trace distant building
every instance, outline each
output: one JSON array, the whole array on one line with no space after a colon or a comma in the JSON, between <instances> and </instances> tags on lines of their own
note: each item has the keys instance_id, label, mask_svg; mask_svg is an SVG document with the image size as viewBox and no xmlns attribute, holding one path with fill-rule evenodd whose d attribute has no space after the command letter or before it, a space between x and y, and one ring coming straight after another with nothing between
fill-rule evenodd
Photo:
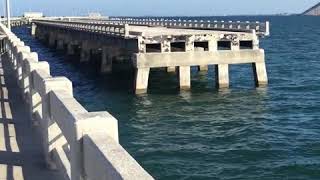
<instances>
[{"instance_id":1,"label":"distant building","mask_svg":"<svg viewBox=\"0 0 320 180\"><path fill-rule=\"evenodd\" d=\"M100 18L103 16L99 13L93 12L91 13L90 13L87 15L91 18Z\"/></svg>"},{"instance_id":2,"label":"distant building","mask_svg":"<svg viewBox=\"0 0 320 180\"><path fill-rule=\"evenodd\" d=\"M28 18L39 18L43 17L43 13L41 12L25 12L23 16L23 17Z\"/></svg>"},{"instance_id":3,"label":"distant building","mask_svg":"<svg viewBox=\"0 0 320 180\"><path fill-rule=\"evenodd\" d=\"M303 13L301 14L304 15L319 16L320 16L320 3L319 3L314 6L310 8Z\"/></svg>"}]
</instances>

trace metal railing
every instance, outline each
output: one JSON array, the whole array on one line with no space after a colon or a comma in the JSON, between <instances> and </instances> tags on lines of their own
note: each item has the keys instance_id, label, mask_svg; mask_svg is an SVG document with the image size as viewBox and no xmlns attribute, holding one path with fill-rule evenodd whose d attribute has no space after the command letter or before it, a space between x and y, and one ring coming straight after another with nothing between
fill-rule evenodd
<instances>
[{"instance_id":1,"label":"metal railing","mask_svg":"<svg viewBox=\"0 0 320 180\"><path fill-rule=\"evenodd\" d=\"M11 18L10 23L11 21L11 26L16 27L14 26L19 26L28 24L29 23L28 19L27 19L20 17L13 17L15 18ZM0 22L6 26L7 26L7 19L5 18L1 19L0 18Z\"/></svg>"},{"instance_id":2,"label":"metal railing","mask_svg":"<svg viewBox=\"0 0 320 180\"><path fill-rule=\"evenodd\" d=\"M254 22L244 21L246 22L236 21L215 21L193 20L170 19L147 18L149 19L135 18L128 17L126 18L113 18L104 21L125 24L133 25L150 26L161 26L171 28L195 29L214 30L228 31L245 32L252 32L252 29L256 31L257 35L262 36L266 36L270 35L270 26L268 21L264 22L260 22L258 21Z\"/></svg>"},{"instance_id":3,"label":"metal railing","mask_svg":"<svg viewBox=\"0 0 320 180\"><path fill-rule=\"evenodd\" d=\"M94 22L87 22L76 20L78 21L72 20L74 21L56 20L34 20L31 22L38 24L42 24L55 27L62 28L70 29L80 31L92 32L97 33L111 35L118 36L122 36L124 37L129 35L129 30L128 25L122 24L121 23L103 22L98 23Z\"/></svg>"}]
</instances>

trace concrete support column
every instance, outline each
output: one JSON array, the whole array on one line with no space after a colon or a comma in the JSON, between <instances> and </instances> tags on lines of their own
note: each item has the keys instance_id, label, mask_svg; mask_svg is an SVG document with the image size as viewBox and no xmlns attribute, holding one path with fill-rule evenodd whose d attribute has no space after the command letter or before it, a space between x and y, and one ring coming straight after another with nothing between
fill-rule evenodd
<instances>
[{"instance_id":1,"label":"concrete support column","mask_svg":"<svg viewBox=\"0 0 320 180\"><path fill-rule=\"evenodd\" d=\"M228 88L229 86L229 65L227 64L218 64L220 65L216 65L216 82L218 87L221 88Z\"/></svg>"},{"instance_id":2,"label":"concrete support column","mask_svg":"<svg viewBox=\"0 0 320 180\"><path fill-rule=\"evenodd\" d=\"M148 84L150 69L151 68L138 68L136 71L135 88L136 95L137 94L142 94L147 92Z\"/></svg>"},{"instance_id":3,"label":"concrete support column","mask_svg":"<svg viewBox=\"0 0 320 180\"><path fill-rule=\"evenodd\" d=\"M191 67L189 66L179 66L179 81L180 89L183 90L187 90L191 88ZM186 38L185 47L186 52L193 51L195 51L194 46L195 36L191 36Z\"/></svg>"},{"instance_id":4,"label":"concrete support column","mask_svg":"<svg viewBox=\"0 0 320 180\"><path fill-rule=\"evenodd\" d=\"M74 48L72 43L68 43L67 46L67 55L74 55L75 53Z\"/></svg>"},{"instance_id":5,"label":"concrete support column","mask_svg":"<svg viewBox=\"0 0 320 180\"><path fill-rule=\"evenodd\" d=\"M109 51L107 47L103 47L102 49L102 53L101 68L101 73L111 73L112 71L112 56L110 54L110 49Z\"/></svg>"},{"instance_id":6,"label":"concrete support column","mask_svg":"<svg viewBox=\"0 0 320 180\"><path fill-rule=\"evenodd\" d=\"M38 33L37 31L36 36L40 41L45 42L46 40L46 35L42 32Z\"/></svg>"},{"instance_id":7,"label":"concrete support column","mask_svg":"<svg viewBox=\"0 0 320 180\"><path fill-rule=\"evenodd\" d=\"M60 39L59 40L58 38L57 43L56 49L59 50L63 50L64 48L64 41Z\"/></svg>"},{"instance_id":8,"label":"concrete support column","mask_svg":"<svg viewBox=\"0 0 320 180\"><path fill-rule=\"evenodd\" d=\"M252 63L253 71L254 75L255 83L257 87L263 87L267 85L268 84L268 80L266 68L265 62L261 62L257 63Z\"/></svg>"},{"instance_id":9,"label":"concrete support column","mask_svg":"<svg viewBox=\"0 0 320 180\"><path fill-rule=\"evenodd\" d=\"M171 42L168 40L164 40L161 44L161 52L163 53L172 51L171 50ZM167 72L176 72L176 67L174 66L170 67L168 67L166 68Z\"/></svg>"},{"instance_id":10,"label":"concrete support column","mask_svg":"<svg viewBox=\"0 0 320 180\"><path fill-rule=\"evenodd\" d=\"M90 59L90 49L88 43L89 42L84 41L83 43L82 41L81 51L80 58L80 62L88 62Z\"/></svg>"},{"instance_id":11,"label":"concrete support column","mask_svg":"<svg viewBox=\"0 0 320 180\"><path fill-rule=\"evenodd\" d=\"M50 47L54 47L55 45L56 38L54 34L52 33L50 33L48 42Z\"/></svg>"},{"instance_id":12,"label":"concrete support column","mask_svg":"<svg viewBox=\"0 0 320 180\"><path fill-rule=\"evenodd\" d=\"M36 35L36 31L37 25L34 23L32 23L31 31L31 35L34 36Z\"/></svg>"},{"instance_id":13,"label":"concrete support column","mask_svg":"<svg viewBox=\"0 0 320 180\"><path fill-rule=\"evenodd\" d=\"M180 89L185 90L187 90L191 88L191 67L189 66L180 66L179 69L179 77Z\"/></svg>"},{"instance_id":14,"label":"concrete support column","mask_svg":"<svg viewBox=\"0 0 320 180\"><path fill-rule=\"evenodd\" d=\"M4 51L4 40L2 39L0 39L0 53L2 54Z\"/></svg>"}]
</instances>

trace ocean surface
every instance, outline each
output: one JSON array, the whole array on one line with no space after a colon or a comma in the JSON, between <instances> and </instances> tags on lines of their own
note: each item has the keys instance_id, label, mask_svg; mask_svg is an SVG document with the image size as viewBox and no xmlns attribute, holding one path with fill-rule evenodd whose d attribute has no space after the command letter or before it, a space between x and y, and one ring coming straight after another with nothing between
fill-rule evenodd
<instances>
[{"instance_id":1,"label":"ocean surface","mask_svg":"<svg viewBox=\"0 0 320 180\"><path fill-rule=\"evenodd\" d=\"M270 83L268 87L258 89L254 88L254 82L250 65L237 65L231 66L231 86L230 90L218 91L215 86L214 70L211 66L208 73L202 73L192 72L192 90L188 92L180 92L178 88L178 80L174 74L169 74L163 71L155 71L151 72L149 94L137 96L132 91L133 79L132 72L118 72L111 75L101 76L97 74L94 65L76 63L74 59L47 47L30 36L29 29L25 28L18 28L14 29L17 35L31 47L32 51L38 52L40 59L48 61L51 66L51 71L54 76L66 76L73 82L75 96L80 103L91 111L108 111L119 120L120 142L146 170L157 179L166 180L173 180L177 179L190 180L210 179L237 180L259 179L282 180L287 179L320 180L320 17L287 16L253 17L198 17L194 19L215 20L269 20L271 24L271 36L261 39L261 47L265 49L267 66Z\"/></svg>"}]
</instances>

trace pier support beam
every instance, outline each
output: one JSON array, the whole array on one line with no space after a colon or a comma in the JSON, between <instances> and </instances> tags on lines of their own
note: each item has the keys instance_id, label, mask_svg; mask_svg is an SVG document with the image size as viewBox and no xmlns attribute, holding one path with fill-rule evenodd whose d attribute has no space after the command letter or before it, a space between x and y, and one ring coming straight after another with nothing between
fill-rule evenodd
<instances>
[{"instance_id":1,"label":"pier support beam","mask_svg":"<svg viewBox=\"0 0 320 180\"><path fill-rule=\"evenodd\" d=\"M167 53L171 51L171 44L169 40L164 40L161 44L161 52L163 53ZM167 67L166 70L168 73L172 73L176 72L176 67L174 66L170 67Z\"/></svg>"},{"instance_id":2,"label":"pier support beam","mask_svg":"<svg viewBox=\"0 0 320 180\"><path fill-rule=\"evenodd\" d=\"M257 87L263 87L267 85L268 83L268 79L267 75L266 66L264 62L260 62L258 63L252 63L253 71L254 75L255 83Z\"/></svg>"},{"instance_id":3,"label":"pier support beam","mask_svg":"<svg viewBox=\"0 0 320 180\"><path fill-rule=\"evenodd\" d=\"M50 33L48 42L49 46L50 47L54 47L55 45L56 38L55 37L53 34L54 33Z\"/></svg>"},{"instance_id":4,"label":"pier support beam","mask_svg":"<svg viewBox=\"0 0 320 180\"><path fill-rule=\"evenodd\" d=\"M81 48L80 61L81 62L88 62L90 59L90 49L88 43L89 42L84 41L82 44Z\"/></svg>"},{"instance_id":5,"label":"pier support beam","mask_svg":"<svg viewBox=\"0 0 320 180\"><path fill-rule=\"evenodd\" d=\"M64 48L64 44L63 40L59 39L58 38L57 43L56 49L59 50L63 50Z\"/></svg>"},{"instance_id":6,"label":"pier support beam","mask_svg":"<svg viewBox=\"0 0 320 180\"><path fill-rule=\"evenodd\" d=\"M229 88L229 65L227 64L218 64L220 65L216 65L216 79L217 87L220 88Z\"/></svg>"},{"instance_id":7,"label":"pier support beam","mask_svg":"<svg viewBox=\"0 0 320 180\"><path fill-rule=\"evenodd\" d=\"M41 40L39 41L45 42L46 40L45 34L44 34L41 32L37 31L35 35L34 35L36 39Z\"/></svg>"},{"instance_id":8,"label":"pier support beam","mask_svg":"<svg viewBox=\"0 0 320 180\"><path fill-rule=\"evenodd\" d=\"M102 53L101 68L101 73L111 73L112 71L112 56L110 56L110 52L107 47L103 47L102 49Z\"/></svg>"},{"instance_id":9,"label":"pier support beam","mask_svg":"<svg viewBox=\"0 0 320 180\"><path fill-rule=\"evenodd\" d=\"M191 67L189 66L180 66L179 69L179 75L180 89L183 90L187 90L191 88Z\"/></svg>"},{"instance_id":10,"label":"pier support beam","mask_svg":"<svg viewBox=\"0 0 320 180\"><path fill-rule=\"evenodd\" d=\"M68 43L67 46L67 55L74 55L75 53L74 48L72 43Z\"/></svg>"},{"instance_id":11,"label":"pier support beam","mask_svg":"<svg viewBox=\"0 0 320 180\"><path fill-rule=\"evenodd\" d=\"M201 65L199 66L198 67L198 71L208 71L208 65ZM194 48L194 51L199 52L204 52L205 50L205 49L201 47L198 47Z\"/></svg>"},{"instance_id":12,"label":"pier support beam","mask_svg":"<svg viewBox=\"0 0 320 180\"><path fill-rule=\"evenodd\" d=\"M147 92L148 84L150 69L151 68L138 68L136 71L135 88L135 93L138 94L142 94Z\"/></svg>"}]
</instances>

